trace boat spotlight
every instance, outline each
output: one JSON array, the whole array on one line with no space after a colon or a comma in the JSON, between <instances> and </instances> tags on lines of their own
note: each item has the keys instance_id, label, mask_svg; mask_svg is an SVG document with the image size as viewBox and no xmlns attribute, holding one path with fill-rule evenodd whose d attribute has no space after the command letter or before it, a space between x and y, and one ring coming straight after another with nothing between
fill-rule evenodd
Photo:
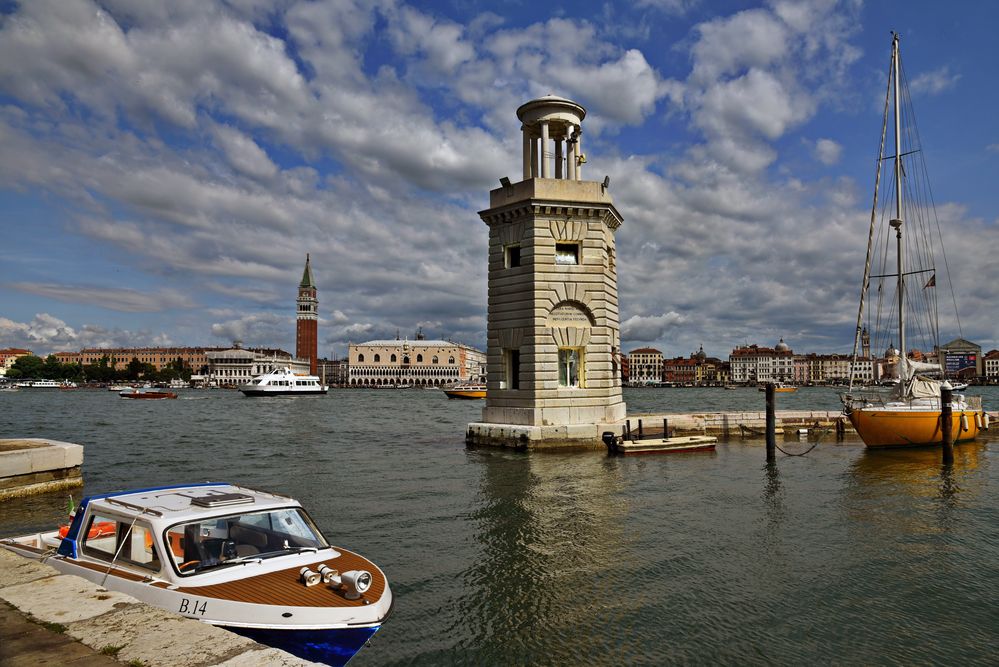
<instances>
[{"instance_id":1,"label":"boat spotlight","mask_svg":"<svg viewBox=\"0 0 999 667\"><path fill-rule=\"evenodd\" d=\"M311 570L307 567L302 567L300 570L300 579L307 587L311 587L320 583L322 579L320 574Z\"/></svg>"},{"instance_id":2,"label":"boat spotlight","mask_svg":"<svg viewBox=\"0 0 999 667\"><path fill-rule=\"evenodd\" d=\"M340 577L343 586L345 590L345 597L348 599L357 599L370 588L372 581L372 575L367 571L363 570L344 572Z\"/></svg>"},{"instance_id":3,"label":"boat spotlight","mask_svg":"<svg viewBox=\"0 0 999 667\"><path fill-rule=\"evenodd\" d=\"M339 572L335 569L331 568L324 563L319 565L317 569L318 572L321 576L324 583L333 583L334 581L339 584Z\"/></svg>"}]
</instances>

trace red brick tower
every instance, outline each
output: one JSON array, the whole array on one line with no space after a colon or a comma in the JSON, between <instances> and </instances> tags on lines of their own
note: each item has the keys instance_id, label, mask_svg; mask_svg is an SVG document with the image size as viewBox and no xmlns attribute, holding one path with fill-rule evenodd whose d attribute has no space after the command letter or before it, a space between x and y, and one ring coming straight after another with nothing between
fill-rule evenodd
<instances>
[{"instance_id":1,"label":"red brick tower","mask_svg":"<svg viewBox=\"0 0 999 667\"><path fill-rule=\"evenodd\" d=\"M318 343L318 304L317 293L311 269L308 253L304 273L298 289L297 308L296 357L310 360L310 374L317 375Z\"/></svg>"}]
</instances>

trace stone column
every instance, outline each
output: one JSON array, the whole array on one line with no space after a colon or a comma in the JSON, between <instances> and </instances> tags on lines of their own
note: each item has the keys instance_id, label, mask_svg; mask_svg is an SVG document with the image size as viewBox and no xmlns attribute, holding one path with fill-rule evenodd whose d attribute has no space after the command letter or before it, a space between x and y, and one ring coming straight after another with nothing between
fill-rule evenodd
<instances>
[{"instance_id":1,"label":"stone column","mask_svg":"<svg viewBox=\"0 0 999 667\"><path fill-rule=\"evenodd\" d=\"M529 129L525 126L522 126L523 150L523 155L522 159L523 165L523 180L527 180L532 177L531 170L532 170L531 159L531 145Z\"/></svg>"},{"instance_id":2,"label":"stone column","mask_svg":"<svg viewBox=\"0 0 999 667\"><path fill-rule=\"evenodd\" d=\"M550 162L546 154L548 149L549 141L549 125L547 121L541 121L541 146L539 150L539 156L541 160L541 178L550 178Z\"/></svg>"},{"instance_id":3,"label":"stone column","mask_svg":"<svg viewBox=\"0 0 999 667\"><path fill-rule=\"evenodd\" d=\"M531 177L534 178L538 176L538 139L533 137L530 139L531 147L530 153L531 165Z\"/></svg>"},{"instance_id":4,"label":"stone column","mask_svg":"<svg viewBox=\"0 0 999 667\"><path fill-rule=\"evenodd\" d=\"M557 180L563 178L563 138L558 136L555 140L555 165L554 176Z\"/></svg>"}]
</instances>

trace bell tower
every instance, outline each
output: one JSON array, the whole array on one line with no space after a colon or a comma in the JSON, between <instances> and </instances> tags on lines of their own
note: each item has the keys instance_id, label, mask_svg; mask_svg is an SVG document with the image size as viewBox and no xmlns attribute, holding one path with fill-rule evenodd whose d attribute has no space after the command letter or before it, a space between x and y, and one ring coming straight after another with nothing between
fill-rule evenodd
<instances>
[{"instance_id":1,"label":"bell tower","mask_svg":"<svg viewBox=\"0 0 999 667\"><path fill-rule=\"evenodd\" d=\"M623 221L609 195L609 176L601 182L583 180L582 122L587 112L581 105L562 97L547 96L524 103L516 112L522 124L522 181L514 183L504 177L499 188L490 191L490 208L478 213L489 229L487 343L487 397L481 423L469 425L468 443L534 447L601 446L601 429L624 419L626 410L621 388L615 233Z\"/></svg>"},{"instance_id":2,"label":"bell tower","mask_svg":"<svg viewBox=\"0 0 999 667\"><path fill-rule=\"evenodd\" d=\"M317 375L318 345L318 304L317 293L312 272L308 253L302 279L298 288L296 327L296 357L310 360L310 374Z\"/></svg>"}]
</instances>

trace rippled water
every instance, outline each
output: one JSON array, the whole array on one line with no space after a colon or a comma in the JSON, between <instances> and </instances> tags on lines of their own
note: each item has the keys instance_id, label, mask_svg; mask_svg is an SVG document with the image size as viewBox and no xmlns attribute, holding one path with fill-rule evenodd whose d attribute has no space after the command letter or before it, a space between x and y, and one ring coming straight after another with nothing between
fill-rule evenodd
<instances>
[{"instance_id":1,"label":"rippled water","mask_svg":"<svg viewBox=\"0 0 999 667\"><path fill-rule=\"evenodd\" d=\"M464 426L480 416L481 402L448 401L439 391L334 391L324 398L246 399L234 392L188 390L177 401L122 401L113 392L20 392L0 396L0 437L46 437L85 444L86 493L206 479L230 481L294 495L304 503L332 542L358 550L383 567L397 596L394 614L352 664L657 664L672 663L995 664L999 633L999 473L992 467L999 452L999 429L975 443L958 446L954 468L942 469L939 451L868 452L857 440L825 440L806 457L780 457L775 467L765 467L762 443L738 440L720 444L715 453L617 458L598 453L529 455L463 447ZM763 409L763 395L753 390L626 390L630 412ZM50 526L65 513L65 495L55 494L0 505L0 535ZM804 389L777 398L780 409L838 409L833 391ZM999 408L999 390L982 390L988 408Z\"/></svg>"}]
</instances>

